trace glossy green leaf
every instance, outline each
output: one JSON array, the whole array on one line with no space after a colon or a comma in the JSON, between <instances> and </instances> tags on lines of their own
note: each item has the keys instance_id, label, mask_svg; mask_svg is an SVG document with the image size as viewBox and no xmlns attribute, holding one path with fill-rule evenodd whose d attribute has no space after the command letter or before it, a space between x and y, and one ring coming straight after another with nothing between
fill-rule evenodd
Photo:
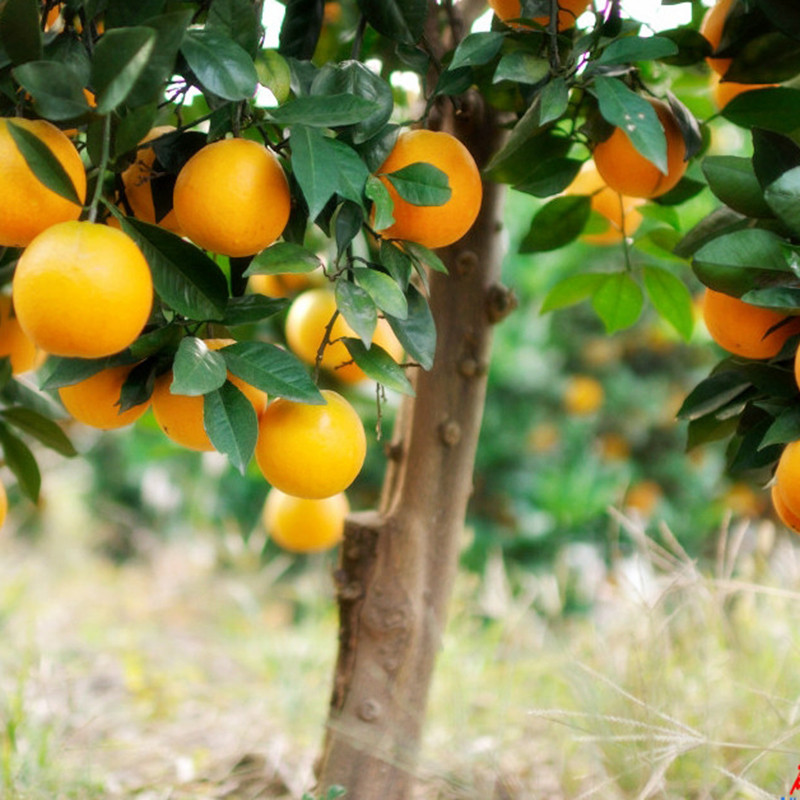
<instances>
[{"instance_id":1,"label":"glossy green leaf","mask_svg":"<svg viewBox=\"0 0 800 800\"><path fill-rule=\"evenodd\" d=\"M72 358L49 355L44 364L37 372L40 389L51 390L76 384L110 367L130 363L134 360L128 353L114 354L114 356L95 359Z\"/></svg>"},{"instance_id":2,"label":"glossy green leaf","mask_svg":"<svg viewBox=\"0 0 800 800\"><path fill-rule=\"evenodd\" d=\"M800 439L800 407L794 406L786 409L777 417L767 430L761 442L761 448L776 444L787 444Z\"/></svg>"},{"instance_id":3,"label":"glossy green leaf","mask_svg":"<svg viewBox=\"0 0 800 800\"><path fill-rule=\"evenodd\" d=\"M39 10L40 4L35 0L4 0L0 5L0 43L13 64L22 64L42 58L42 36L39 20Z\"/></svg>"},{"instance_id":4,"label":"glossy green leaf","mask_svg":"<svg viewBox=\"0 0 800 800\"><path fill-rule=\"evenodd\" d=\"M167 0L138 0L134 4L127 0L104 0L104 21L106 29L120 27L139 25L149 18L161 13Z\"/></svg>"},{"instance_id":5,"label":"glossy green leaf","mask_svg":"<svg viewBox=\"0 0 800 800\"><path fill-rule=\"evenodd\" d=\"M497 32L479 32L468 34L459 42L448 68L452 70L462 67L486 64L492 61L499 52L505 38L504 34Z\"/></svg>"},{"instance_id":6,"label":"glossy green leaf","mask_svg":"<svg viewBox=\"0 0 800 800\"><path fill-rule=\"evenodd\" d=\"M671 39L655 35L648 37L626 36L613 40L603 51L596 63L603 65L631 63L639 61L651 61L677 55L679 51L678 45Z\"/></svg>"},{"instance_id":7,"label":"glossy green leaf","mask_svg":"<svg viewBox=\"0 0 800 800\"><path fill-rule=\"evenodd\" d=\"M279 104L286 103L291 93L291 71L285 58L277 50L262 49L257 54L255 64L259 83L271 91Z\"/></svg>"},{"instance_id":8,"label":"glossy green leaf","mask_svg":"<svg viewBox=\"0 0 800 800\"><path fill-rule=\"evenodd\" d=\"M372 225L375 230L384 230L392 225L395 222L393 214L394 203L390 193L383 181L371 174L367 180L365 187L365 194L368 200L372 201L372 205L374 216L372 220Z\"/></svg>"},{"instance_id":9,"label":"glossy green leaf","mask_svg":"<svg viewBox=\"0 0 800 800\"><path fill-rule=\"evenodd\" d=\"M287 126L299 124L321 128L351 125L368 119L376 110L376 102L350 93L325 96L300 96L266 112L271 120L277 124Z\"/></svg>"},{"instance_id":10,"label":"glossy green leaf","mask_svg":"<svg viewBox=\"0 0 800 800\"><path fill-rule=\"evenodd\" d=\"M493 76L493 83L497 83L503 80L507 80L524 84L537 84L544 80L550 73L550 60L522 51L514 51L502 56Z\"/></svg>"},{"instance_id":11,"label":"glossy green leaf","mask_svg":"<svg viewBox=\"0 0 800 800\"><path fill-rule=\"evenodd\" d=\"M278 242L265 249L255 256L246 270L243 276L289 273L307 273L322 266L322 261L316 254L299 245L289 242Z\"/></svg>"},{"instance_id":12,"label":"glossy green leaf","mask_svg":"<svg viewBox=\"0 0 800 800\"><path fill-rule=\"evenodd\" d=\"M223 317L227 306L228 293L227 282L218 265L196 247L160 227L129 217L123 220L123 230L132 236L150 265L156 290L161 298L178 313L195 320L215 320Z\"/></svg>"},{"instance_id":13,"label":"glossy green leaf","mask_svg":"<svg viewBox=\"0 0 800 800\"><path fill-rule=\"evenodd\" d=\"M207 29L218 29L253 57L257 53L261 34L261 28L254 4L249 0L213 0L209 9L206 25Z\"/></svg>"},{"instance_id":14,"label":"glossy green leaf","mask_svg":"<svg viewBox=\"0 0 800 800\"><path fill-rule=\"evenodd\" d=\"M32 502L37 503L41 484L41 476L36 460L28 446L4 423L0 422L0 447L2 447L5 464L12 472L16 478L20 489Z\"/></svg>"},{"instance_id":15,"label":"glossy green leaf","mask_svg":"<svg viewBox=\"0 0 800 800\"><path fill-rule=\"evenodd\" d=\"M227 373L225 361L220 352L212 350L199 338L188 336L182 339L176 353L172 368L173 378L170 388L170 393L191 396L199 396L219 388L225 382Z\"/></svg>"},{"instance_id":16,"label":"glossy green leaf","mask_svg":"<svg viewBox=\"0 0 800 800\"><path fill-rule=\"evenodd\" d=\"M381 310L401 320L406 318L408 311L406 298L403 292L392 277L377 270L366 268L354 268L353 273L356 283L369 294L377 307Z\"/></svg>"},{"instance_id":17,"label":"glossy green leaf","mask_svg":"<svg viewBox=\"0 0 800 800\"><path fill-rule=\"evenodd\" d=\"M751 159L737 156L707 156L702 163L702 169L711 190L717 198L736 211L751 217L772 217L772 211L765 201L763 191L754 171Z\"/></svg>"},{"instance_id":18,"label":"glossy green leaf","mask_svg":"<svg viewBox=\"0 0 800 800\"><path fill-rule=\"evenodd\" d=\"M387 314L386 318L395 334L409 356L417 361L426 370L432 368L436 346L436 331L435 322L425 297L413 284L408 287L406 294L408 309L406 319L402 320Z\"/></svg>"},{"instance_id":19,"label":"glossy green leaf","mask_svg":"<svg viewBox=\"0 0 800 800\"><path fill-rule=\"evenodd\" d=\"M527 253L549 251L562 247L575 239L581 233L589 218L591 210L590 197L579 195L554 198L539 209L532 219L529 230L520 244L520 253Z\"/></svg>"},{"instance_id":20,"label":"glossy green leaf","mask_svg":"<svg viewBox=\"0 0 800 800\"><path fill-rule=\"evenodd\" d=\"M288 306L290 301L285 298L273 298L258 294L251 294L242 296L229 298L224 316L221 320L222 324L231 327L257 322L268 318L284 311Z\"/></svg>"},{"instance_id":21,"label":"glossy green leaf","mask_svg":"<svg viewBox=\"0 0 800 800\"><path fill-rule=\"evenodd\" d=\"M598 288L606 279L606 275L602 273L583 273L569 276L561 280L552 287L545 297L540 312L542 314L577 304L591 297Z\"/></svg>"},{"instance_id":22,"label":"glossy green leaf","mask_svg":"<svg viewBox=\"0 0 800 800\"><path fill-rule=\"evenodd\" d=\"M574 180L581 168L583 162L575 159L565 158L555 158L541 162L524 181L514 186L516 190L538 197L549 197L564 191Z\"/></svg>"},{"instance_id":23,"label":"glossy green leaf","mask_svg":"<svg viewBox=\"0 0 800 800\"><path fill-rule=\"evenodd\" d=\"M416 162L391 173L384 174L403 200L413 205L420 206L441 206L449 201L452 194L447 174L440 169L428 163Z\"/></svg>"},{"instance_id":24,"label":"glossy green leaf","mask_svg":"<svg viewBox=\"0 0 800 800\"><path fill-rule=\"evenodd\" d=\"M626 271L605 276L604 280L595 290L591 298L591 303L593 308L603 322L607 333L613 333L631 326L639 319L643 306L643 296L641 288Z\"/></svg>"},{"instance_id":25,"label":"glossy green leaf","mask_svg":"<svg viewBox=\"0 0 800 800\"><path fill-rule=\"evenodd\" d=\"M643 271L643 276L645 288L652 303L659 315L671 325L684 340L688 341L692 335L694 324L692 296L684 282L667 270L656 266L646 266Z\"/></svg>"},{"instance_id":26,"label":"glossy green leaf","mask_svg":"<svg viewBox=\"0 0 800 800\"><path fill-rule=\"evenodd\" d=\"M377 309L374 301L362 287L345 280L337 280L335 289L336 305L345 320L366 345L371 344L377 322Z\"/></svg>"},{"instance_id":27,"label":"glossy green leaf","mask_svg":"<svg viewBox=\"0 0 800 800\"><path fill-rule=\"evenodd\" d=\"M600 112L605 120L623 130L637 151L666 175L667 169L667 148L664 130L652 105L641 96L632 91L620 79L597 76L593 83L599 106Z\"/></svg>"},{"instance_id":28,"label":"glossy green leaf","mask_svg":"<svg viewBox=\"0 0 800 800\"><path fill-rule=\"evenodd\" d=\"M120 28L107 31L98 41L92 57L91 82L96 94L96 112L101 115L109 113L125 102L134 87L148 65L157 40L156 32L152 28L140 26Z\"/></svg>"},{"instance_id":29,"label":"glossy green leaf","mask_svg":"<svg viewBox=\"0 0 800 800\"><path fill-rule=\"evenodd\" d=\"M380 262L386 269L401 289L405 292L408 286L413 270L412 260L401 248L389 241L383 240L380 246Z\"/></svg>"},{"instance_id":30,"label":"glossy green leaf","mask_svg":"<svg viewBox=\"0 0 800 800\"><path fill-rule=\"evenodd\" d=\"M82 200L78 195L72 180L60 162L45 143L27 129L9 121L7 128L14 142L31 170L40 182L57 194L74 203L82 206Z\"/></svg>"},{"instance_id":31,"label":"glossy green leaf","mask_svg":"<svg viewBox=\"0 0 800 800\"><path fill-rule=\"evenodd\" d=\"M21 406L6 407L0 411L0 417L15 428L32 437L45 446L66 457L74 457L77 452L69 439L62 429L56 422L33 409Z\"/></svg>"},{"instance_id":32,"label":"glossy green leaf","mask_svg":"<svg viewBox=\"0 0 800 800\"><path fill-rule=\"evenodd\" d=\"M432 250L416 242L407 241L403 243L403 248L412 258L417 264L435 271L447 274L448 270L441 258Z\"/></svg>"},{"instance_id":33,"label":"glossy green leaf","mask_svg":"<svg viewBox=\"0 0 800 800\"><path fill-rule=\"evenodd\" d=\"M767 186L764 192L764 198L767 204L795 235L800 235L800 167L796 167L784 173L776 180Z\"/></svg>"},{"instance_id":34,"label":"glossy green leaf","mask_svg":"<svg viewBox=\"0 0 800 800\"><path fill-rule=\"evenodd\" d=\"M81 87L81 82L74 70L68 65L56 61L42 60L29 62L12 70L13 77L31 95L35 110L44 117L54 121L71 120L82 116L90 110Z\"/></svg>"},{"instance_id":35,"label":"glossy green leaf","mask_svg":"<svg viewBox=\"0 0 800 800\"><path fill-rule=\"evenodd\" d=\"M417 43L423 35L424 27L428 11L427 0L358 0L358 7L365 16L370 25L383 35L400 43L412 45Z\"/></svg>"},{"instance_id":36,"label":"glossy green leaf","mask_svg":"<svg viewBox=\"0 0 800 800\"><path fill-rule=\"evenodd\" d=\"M402 367L398 365L386 351L378 345L374 344L367 350L361 340L352 338L344 338L344 343L357 366L361 368L368 377L389 388L407 395L414 396L414 391Z\"/></svg>"},{"instance_id":37,"label":"glossy green leaf","mask_svg":"<svg viewBox=\"0 0 800 800\"><path fill-rule=\"evenodd\" d=\"M218 29L190 29L184 37L181 46L181 52L203 87L214 94L224 99L233 101L250 99L255 94L258 78L253 60L245 50Z\"/></svg>"},{"instance_id":38,"label":"glossy green leaf","mask_svg":"<svg viewBox=\"0 0 800 800\"><path fill-rule=\"evenodd\" d=\"M730 101L721 112L722 116L729 121L741 127L763 129L779 133L789 134L800 128L800 90L783 87L772 87L741 93Z\"/></svg>"},{"instance_id":39,"label":"glossy green leaf","mask_svg":"<svg viewBox=\"0 0 800 800\"><path fill-rule=\"evenodd\" d=\"M705 379L694 388L685 399L677 415L680 419L695 420L717 411L742 395L752 384L738 372L727 370L716 373Z\"/></svg>"},{"instance_id":40,"label":"glossy green leaf","mask_svg":"<svg viewBox=\"0 0 800 800\"><path fill-rule=\"evenodd\" d=\"M246 341L227 346L220 351L225 360L229 371L251 385L266 392L272 397L283 397L298 402L317 404L324 404L324 400L305 368L291 353L270 343L258 341Z\"/></svg>"},{"instance_id":41,"label":"glossy green leaf","mask_svg":"<svg viewBox=\"0 0 800 800\"><path fill-rule=\"evenodd\" d=\"M548 82L542 89L538 96L539 100L539 124L542 126L561 117L568 108L569 100L569 90L565 79L561 76L557 76Z\"/></svg>"},{"instance_id":42,"label":"glossy green leaf","mask_svg":"<svg viewBox=\"0 0 800 800\"><path fill-rule=\"evenodd\" d=\"M205 395L204 402L204 427L212 443L217 450L227 456L232 465L243 474L253 455L258 435L258 418L251 403L240 390L228 380L221 387Z\"/></svg>"}]
</instances>

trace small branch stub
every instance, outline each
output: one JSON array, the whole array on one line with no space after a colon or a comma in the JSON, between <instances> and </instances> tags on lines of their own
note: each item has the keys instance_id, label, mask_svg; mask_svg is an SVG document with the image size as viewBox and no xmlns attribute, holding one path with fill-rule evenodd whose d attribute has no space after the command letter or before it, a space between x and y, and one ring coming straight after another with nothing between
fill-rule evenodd
<instances>
[{"instance_id":1,"label":"small branch stub","mask_svg":"<svg viewBox=\"0 0 800 800\"><path fill-rule=\"evenodd\" d=\"M373 699L365 699L360 705L357 712L360 719L369 723L376 721L380 715L381 711L381 707L379 702Z\"/></svg>"},{"instance_id":2,"label":"small branch stub","mask_svg":"<svg viewBox=\"0 0 800 800\"><path fill-rule=\"evenodd\" d=\"M486 311L490 323L495 324L499 322L517 308L518 304L517 298L513 290L505 287L500 284L494 284L487 289L486 302Z\"/></svg>"},{"instance_id":3,"label":"small branch stub","mask_svg":"<svg viewBox=\"0 0 800 800\"><path fill-rule=\"evenodd\" d=\"M455 420L448 420L440 425L440 437L443 443L449 447L455 446L460 442L462 434L461 426Z\"/></svg>"},{"instance_id":4,"label":"small branch stub","mask_svg":"<svg viewBox=\"0 0 800 800\"><path fill-rule=\"evenodd\" d=\"M474 272L479 265L478 256L473 250L466 250L459 253L455 260L455 266L457 275L461 277L465 277Z\"/></svg>"}]
</instances>

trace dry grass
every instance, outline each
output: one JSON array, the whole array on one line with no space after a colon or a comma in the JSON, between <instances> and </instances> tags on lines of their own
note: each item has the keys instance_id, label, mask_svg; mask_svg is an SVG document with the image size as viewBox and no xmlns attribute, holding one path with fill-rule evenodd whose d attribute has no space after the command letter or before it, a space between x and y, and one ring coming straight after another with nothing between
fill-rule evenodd
<instances>
[{"instance_id":1,"label":"dry grass","mask_svg":"<svg viewBox=\"0 0 800 800\"><path fill-rule=\"evenodd\" d=\"M635 546L608 569L587 548L567 547L552 574L508 573L498 555L481 578L462 575L436 679L420 776L420 799L480 800L700 798L777 798L788 793L800 762L800 673L794 666L800 640L795 623L800 591L797 545L768 523L735 525L721 535L717 563L703 568L687 557L665 529L651 539L636 521L616 515L622 538ZM290 562L278 559L262 569L249 551L205 535L154 546L147 557L117 568L91 552L94 526L76 497L75 473L60 476L45 512L43 542L31 546L4 529L0 546L0 798L33 800L57 798L299 798L312 784L312 765L321 734L334 652L336 623L326 561L315 562L298 580L281 579ZM591 613L563 616L564 598L577 596L593 604ZM219 568L221 549L233 567Z\"/></svg>"}]
</instances>

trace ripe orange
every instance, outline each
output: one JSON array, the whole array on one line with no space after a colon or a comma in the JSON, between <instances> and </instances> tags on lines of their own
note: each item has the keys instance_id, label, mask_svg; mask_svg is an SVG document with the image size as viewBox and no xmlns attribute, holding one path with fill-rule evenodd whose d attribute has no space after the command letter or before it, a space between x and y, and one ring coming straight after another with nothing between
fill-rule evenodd
<instances>
[{"instance_id":1,"label":"ripe orange","mask_svg":"<svg viewBox=\"0 0 800 800\"><path fill-rule=\"evenodd\" d=\"M0 526L2 526L5 521L7 515L8 509L8 500L6 491L4 485L0 482Z\"/></svg>"},{"instance_id":2,"label":"ripe orange","mask_svg":"<svg viewBox=\"0 0 800 800\"><path fill-rule=\"evenodd\" d=\"M151 224L156 224L156 216L151 183L154 176L153 166L156 156L154 148L150 147L137 150L136 161L120 175L125 189L125 196L135 217ZM157 224L177 234L182 235L173 207ZM165 134L175 130L174 126L166 125L153 128L145 137L140 144L156 139Z\"/></svg>"},{"instance_id":3,"label":"ripe orange","mask_svg":"<svg viewBox=\"0 0 800 800\"><path fill-rule=\"evenodd\" d=\"M188 237L198 245L213 252L230 256L248 256L259 252L272 243L280 236L289 219L291 200L288 182L278 161L267 148L253 141L242 139L225 139L207 145L190 158L178 175L173 196L174 208L179 225Z\"/></svg>"},{"instance_id":4,"label":"ripe orange","mask_svg":"<svg viewBox=\"0 0 800 800\"><path fill-rule=\"evenodd\" d=\"M13 281L13 299L17 317L22 328L38 347L54 355L96 358L116 353L131 345L148 320L153 300L152 276L146 260L134 242L125 234L106 225L88 222L64 222L52 226L35 238L19 259Z\"/></svg>"},{"instance_id":5,"label":"ripe orange","mask_svg":"<svg viewBox=\"0 0 800 800\"><path fill-rule=\"evenodd\" d=\"M629 488L625 498L625 507L631 509L635 509L647 518L652 515L663 496L663 492L660 486L657 482L650 480L643 480L634 484Z\"/></svg>"},{"instance_id":6,"label":"ripe orange","mask_svg":"<svg viewBox=\"0 0 800 800\"><path fill-rule=\"evenodd\" d=\"M717 0L716 4L706 12L700 27L700 33L708 40L712 47L712 51L717 49L720 43L726 18L734 0ZM724 74L728 69L732 61L732 58L721 58L707 57L706 61L711 69L720 75Z\"/></svg>"},{"instance_id":7,"label":"ripe orange","mask_svg":"<svg viewBox=\"0 0 800 800\"><path fill-rule=\"evenodd\" d=\"M9 357L13 375L21 374L35 367L37 359L37 350L35 345L27 336L22 329L16 316L12 314L12 303L10 295L0 295L0 357Z\"/></svg>"},{"instance_id":8,"label":"ripe orange","mask_svg":"<svg viewBox=\"0 0 800 800\"><path fill-rule=\"evenodd\" d=\"M322 390L326 405L313 405L294 402L281 398L272 402L261 417L258 440L255 452L257 462L266 480L275 487L292 496L314 499L329 497L345 490L357 476L363 464L366 453L366 438L362 422L349 402L334 391Z\"/></svg>"},{"instance_id":9,"label":"ripe orange","mask_svg":"<svg viewBox=\"0 0 800 800\"><path fill-rule=\"evenodd\" d=\"M204 427L204 397L173 394L170 389L174 375L169 371L156 380L152 398L152 404L154 416L159 426L168 437L177 443L189 449L200 451L213 451L214 447ZM227 377L245 396L252 404L257 416L261 416L266 408L268 399L267 394L228 372ZM219 350L235 342L233 339L204 339L205 343L210 350Z\"/></svg>"},{"instance_id":10,"label":"ripe orange","mask_svg":"<svg viewBox=\"0 0 800 800\"><path fill-rule=\"evenodd\" d=\"M35 236L56 223L78 219L82 207L62 197L41 183L29 167L9 131L8 122L12 123L32 133L46 145L61 164L71 179L82 203L86 194L86 176L80 155L68 137L52 124L43 120L31 120L20 118L0 119L0 196L3 200L3 208L0 217L0 246L23 247L29 244Z\"/></svg>"},{"instance_id":11,"label":"ripe orange","mask_svg":"<svg viewBox=\"0 0 800 800\"><path fill-rule=\"evenodd\" d=\"M777 484L771 487L771 498L774 511L783 524L788 528L796 533L800 533L800 516L791 511L784 500Z\"/></svg>"},{"instance_id":12,"label":"ripe orange","mask_svg":"<svg viewBox=\"0 0 800 800\"><path fill-rule=\"evenodd\" d=\"M775 474L775 480L780 498L788 509L793 514L800 517L800 440L788 443L782 453Z\"/></svg>"},{"instance_id":13,"label":"ripe orange","mask_svg":"<svg viewBox=\"0 0 800 800\"><path fill-rule=\"evenodd\" d=\"M729 81L721 81L720 76L715 73L711 77L712 98L717 109L721 110L732 100L737 96L745 92L779 85L777 84L748 84Z\"/></svg>"},{"instance_id":14,"label":"ripe orange","mask_svg":"<svg viewBox=\"0 0 800 800\"><path fill-rule=\"evenodd\" d=\"M345 518L349 512L349 503L345 494L341 493L323 499L310 499L294 497L272 487L267 497L262 515L263 522L267 532L276 544L289 551L300 553L318 552L330 549L340 542L344 533Z\"/></svg>"},{"instance_id":15,"label":"ripe orange","mask_svg":"<svg viewBox=\"0 0 800 800\"><path fill-rule=\"evenodd\" d=\"M593 153L595 164L604 181L615 191L632 197L649 198L660 196L674 187L682 177L687 167L685 159L686 147L680 128L668 105L658 100L649 99L665 131L667 144L667 174L662 173L657 167L638 152L622 128L616 128L609 138L597 144Z\"/></svg>"},{"instance_id":16,"label":"ripe orange","mask_svg":"<svg viewBox=\"0 0 800 800\"><path fill-rule=\"evenodd\" d=\"M312 282L308 273L282 273L270 275L252 275L249 279L249 286L252 292L261 294L271 297L287 297L309 288Z\"/></svg>"},{"instance_id":17,"label":"ripe orange","mask_svg":"<svg viewBox=\"0 0 800 800\"><path fill-rule=\"evenodd\" d=\"M59 388L59 395L64 406L75 419L89 426L104 430L116 429L131 424L144 414L150 405L149 401L120 412L119 402L122 386L133 368L130 364L106 369L76 384Z\"/></svg>"},{"instance_id":18,"label":"ripe orange","mask_svg":"<svg viewBox=\"0 0 800 800\"><path fill-rule=\"evenodd\" d=\"M451 191L451 198L441 206L416 206L402 199L386 177L381 177L394 202L393 216L396 222L380 232L384 237L410 240L430 248L444 247L457 241L469 231L478 215L482 199L482 185L479 171L469 151L458 139L447 133L421 129L403 132L378 172L381 176L418 162L429 163L446 173Z\"/></svg>"},{"instance_id":19,"label":"ripe orange","mask_svg":"<svg viewBox=\"0 0 800 800\"><path fill-rule=\"evenodd\" d=\"M581 238L588 243L600 245L611 244L621 241L624 236L630 236L637 230L643 219L637 208L644 201L639 198L626 197L611 189L606 185L592 162L587 163L567 190L567 194L583 194L591 196L591 208L610 222L608 230L597 233L584 233Z\"/></svg>"},{"instance_id":20,"label":"ripe orange","mask_svg":"<svg viewBox=\"0 0 800 800\"><path fill-rule=\"evenodd\" d=\"M721 347L731 353L751 359L768 359L778 354L789 337L800 332L800 317L788 318L790 321L768 334L771 328L787 319L787 315L774 310L753 305L723 293L706 288L703 304L703 317L710 336Z\"/></svg>"},{"instance_id":21,"label":"ripe orange","mask_svg":"<svg viewBox=\"0 0 800 800\"><path fill-rule=\"evenodd\" d=\"M558 25L559 32L574 27L576 20L586 9L589 4L589 0L559 0ZM489 4L499 19L503 21L519 18L521 14L521 5L520 0L489 0ZM533 18L538 25L547 26L550 16ZM526 27L520 23L510 23L512 27L519 28Z\"/></svg>"},{"instance_id":22,"label":"ripe orange","mask_svg":"<svg viewBox=\"0 0 800 800\"><path fill-rule=\"evenodd\" d=\"M579 416L592 414L602 406L605 396L602 384L593 377L582 375L576 375L569 378L564 392L563 399L566 410L570 414Z\"/></svg>"},{"instance_id":23,"label":"ripe orange","mask_svg":"<svg viewBox=\"0 0 800 800\"><path fill-rule=\"evenodd\" d=\"M317 288L304 291L292 302L286 320L286 339L292 352L309 365L315 365L317 353L324 337L325 328L336 310L336 302L333 290L326 288ZM355 333L340 313L336 319L331 330L330 339L333 343L326 346L321 359L321 366L346 383L354 383L366 379L365 373L354 363L345 345L336 339L343 337L356 337ZM373 335L373 343L382 347L398 362L402 357L403 349L385 318L380 318Z\"/></svg>"}]
</instances>

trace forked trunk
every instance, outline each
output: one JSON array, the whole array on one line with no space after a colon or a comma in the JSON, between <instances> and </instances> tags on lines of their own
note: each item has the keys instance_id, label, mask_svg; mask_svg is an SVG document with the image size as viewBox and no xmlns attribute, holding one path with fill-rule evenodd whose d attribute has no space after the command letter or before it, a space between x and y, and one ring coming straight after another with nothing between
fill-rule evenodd
<instances>
[{"instance_id":1,"label":"forked trunk","mask_svg":"<svg viewBox=\"0 0 800 800\"><path fill-rule=\"evenodd\" d=\"M406 800L410 797L435 658L440 645L461 544L484 402L492 323L507 313L510 297L497 283L499 276L500 187L486 183L482 212L470 233L455 245L440 252L450 275L432 275L430 302L439 337L432 371L417 370L413 380L417 397L404 399L398 417L379 511L353 515L348 522L337 578L340 612L340 642L328 723L319 774L319 792L337 784L347 788L346 800ZM474 105L443 119L441 127L459 136L482 168L497 147L500 131L493 114L475 96Z\"/></svg>"}]
</instances>

